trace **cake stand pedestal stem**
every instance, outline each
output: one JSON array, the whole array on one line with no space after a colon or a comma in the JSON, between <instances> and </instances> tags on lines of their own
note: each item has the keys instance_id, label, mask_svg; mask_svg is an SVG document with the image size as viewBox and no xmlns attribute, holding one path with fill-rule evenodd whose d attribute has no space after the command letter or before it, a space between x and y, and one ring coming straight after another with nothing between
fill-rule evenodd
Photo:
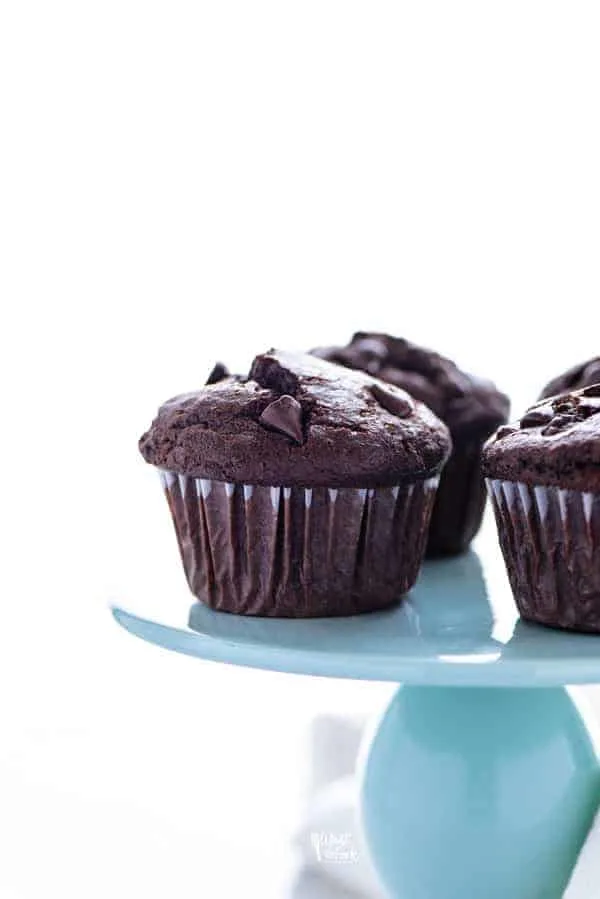
<instances>
[{"instance_id":1,"label":"cake stand pedestal stem","mask_svg":"<svg viewBox=\"0 0 600 899\"><path fill-rule=\"evenodd\" d=\"M405 687L399 688L363 754L361 777L361 816L370 853L383 885L394 899L561 899L600 802L600 770L597 752L582 714L565 688Z\"/></svg>"}]
</instances>

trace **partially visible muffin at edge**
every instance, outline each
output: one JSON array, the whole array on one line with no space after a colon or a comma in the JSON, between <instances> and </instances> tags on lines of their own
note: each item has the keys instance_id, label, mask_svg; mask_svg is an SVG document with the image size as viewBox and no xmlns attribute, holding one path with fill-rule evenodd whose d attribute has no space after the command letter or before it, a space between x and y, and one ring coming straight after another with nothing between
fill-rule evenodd
<instances>
[{"instance_id":1,"label":"partially visible muffin at edge","mask_svg":"<svg viewBox=\"0 0 600 899\"><path fill-rule=\"evenodd\" d=\"M483 452L483 465L494 507L500 542L516 603L523 618L553 627L589 632L600 632L600 383L583 389L543 400L531 407L519 421L501 428L488 442Z\"/></svg>"},{"instance_id":2,"label":"partially visible muffin at edge","mask_svg":"<svg viewBox=\"0 0 600 899\"><path fill-rule=\"evenodd\" d=\"M350 614L391 605L414 584L420 566L438 477L451 448L448 430L429 409L400 390L361 372L347 371L311 356L273 351L256 357L246 378L228 375L224 368L210 374L208 386L166 402L139 444L144 459L161 470L188 582L195 596L215 609L246 614L297 617Z\"/></svg>"},{"instance_id":3,"label":"partially visible muffin at edge","mask_svg":"<svg viewBox=\"0 0 600 899\"><path fill-rule=\"evenodd\" d=\"M453 451L441 477L429 530L427 554L433 556L457 554L466 550L480 527L486 498L480 463L481 449L486 439L501 425L507 421L510 405L508 397L490 381L466 373L448 358L404 339L377 332L357 332L346 346L317 348L312 351L315 355L352 369L364 371L405 390L416 399L426 404L449 428L453 444Z\"/></svg>"}]
</instances>

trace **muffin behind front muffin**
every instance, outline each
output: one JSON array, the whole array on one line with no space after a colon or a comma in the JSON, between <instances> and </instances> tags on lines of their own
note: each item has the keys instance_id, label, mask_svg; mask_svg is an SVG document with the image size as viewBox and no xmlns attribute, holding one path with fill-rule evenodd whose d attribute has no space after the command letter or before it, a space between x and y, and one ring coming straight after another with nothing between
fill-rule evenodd
<instances>
[{"instance_id":1,"label":"muffin behind front muffin","mask_svg":"<svg viewBox=\"0 0 600 899\"><path fill-rule=\"evenodd\" d=\"M457 554L466 550L479 529L482 519L486 496L481 470L481 451L484 441L508 418L509 400L492 382L478 378L460 370L454 362L434 352L403 339L380 333L357 332L347 346L318 348L312 351L317 356L353 369L366 371L382 380L400 387L430 408L449 428L454 448L441 477L428 535L427 554L433 556Z\"/></svg>"},{"instance_id":2,"label":"muffin behind front muffin","mask_svg":"<svg viewBox=\"0 0 600 899\"><path fill-rule=\"evenodd\" d=\"M447 429L428 409L402 391L361 372L351 372L312 357L272 351L255 359L247 378L224 376L194 393L179 396L163 405L149 431L139 440L143 457L161 470L188 582L194 595L213 608L245 614L297 617L350 614L384 607L396 602L414 583L421 563L438 476L451 448Z\"/></svg>"}]
</instances>

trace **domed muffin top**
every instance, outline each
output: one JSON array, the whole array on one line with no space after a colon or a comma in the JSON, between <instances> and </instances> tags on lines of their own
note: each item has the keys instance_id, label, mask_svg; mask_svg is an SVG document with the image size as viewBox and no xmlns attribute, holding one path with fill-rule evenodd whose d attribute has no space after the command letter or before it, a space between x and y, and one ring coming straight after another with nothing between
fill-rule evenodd
<instances>
[{"instance_id":1,"label":"domed muffin top","mask_svg":"<svg viewBox=\"0 0 600 899\"><path fill-rule=\"evenodd\" d=\"M553 379L545 386L540 395L540 399L551 397L573 390L577 390L600 382L600 357L594 357L586 362L575 366Z\"/></svg>"},{"instance_id":2,"label":"domed muffin top","mask_svg":"<svg viewBox=\"0 0 600 899\"><path fill-rule=\"evenodd\" d=\"M600 492L600 383L565 394L541 400L529 409L522 418L514 423L500 428L483 448L483 468L485 476L535 485L551 485L583 491Z\"/></svg>"},{"instance_id":3,"label":"domed muffin top","mask_svg":"<svg viewBox=\"0 0 600 899\"><path fill-rule=\"evenodd\" d=\"M274 350L255 358L247 377L229 376L223 366L216 366L205 388L173 398L160 407L157 417L138 444L147 462L175 473L230 482L272 486L376 487L429 477L439 472L452 448L447 428L422 403L416 402L402 390L381 382L366 373L348 370L313 357Z\"/></svg>"},{"instance_id":4,"label":"domed muffin top","mask_svg":"<svg viewBox=\"0 0 600 899\"><path fill-rule=\"evenodd\" d=\"M365 371L387 382L400 387L432 409L448 426L453 436L471 433L485 437L508 419L509 399L491 382L463 372L450 360L434 352L403 339L380 333L357 332L347 346L318 348L311 352L317 356L348 367Z\"/></svg>"}]
</instances>

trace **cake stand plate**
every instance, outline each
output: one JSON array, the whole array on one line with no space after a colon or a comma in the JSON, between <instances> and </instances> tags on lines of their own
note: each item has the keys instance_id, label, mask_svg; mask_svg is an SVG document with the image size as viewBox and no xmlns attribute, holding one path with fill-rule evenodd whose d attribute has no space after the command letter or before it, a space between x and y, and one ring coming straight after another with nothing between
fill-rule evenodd
<instances>
[{"instance_id":1,"label":"cake stand plate","mask_svg":"<svg viewBox=\"0 0 600 899\"><path fill-rule=\"evenodd\" d=\"M490 537L462 558L426 563L418 583L401 605L388 611L347 618L299 620L251 619L211 611L185 595L144 602L138 609L113 607L115 619L130 632L159 646L205 659L300 674L393 681L402 684L361 752L361 820L367 845L382 884L394 899L561 899L600 803L600 761L592 726L563 684L600 682L600 637L555 632L519 621L497 547Z\"/></svg>"},{"instance_id":2,"label":"cake stand plate","mask_svg":"<svg viewBox=\"0 0 600 899\"><path fill-rule=\"evenodd\" d=\"M600 636L565 633L529 624L519 620L497 547L487 545L456 559L426 562L417 585L405 600L395 609L343 618L291 619L252 618L216 612L194 601L183 588L178 597L146 598L136 607L112 607L116 620L130 632L162 647L204 659L291 673L438 686L553 686L600 681Z\"/></svg>"}]
</instances>

